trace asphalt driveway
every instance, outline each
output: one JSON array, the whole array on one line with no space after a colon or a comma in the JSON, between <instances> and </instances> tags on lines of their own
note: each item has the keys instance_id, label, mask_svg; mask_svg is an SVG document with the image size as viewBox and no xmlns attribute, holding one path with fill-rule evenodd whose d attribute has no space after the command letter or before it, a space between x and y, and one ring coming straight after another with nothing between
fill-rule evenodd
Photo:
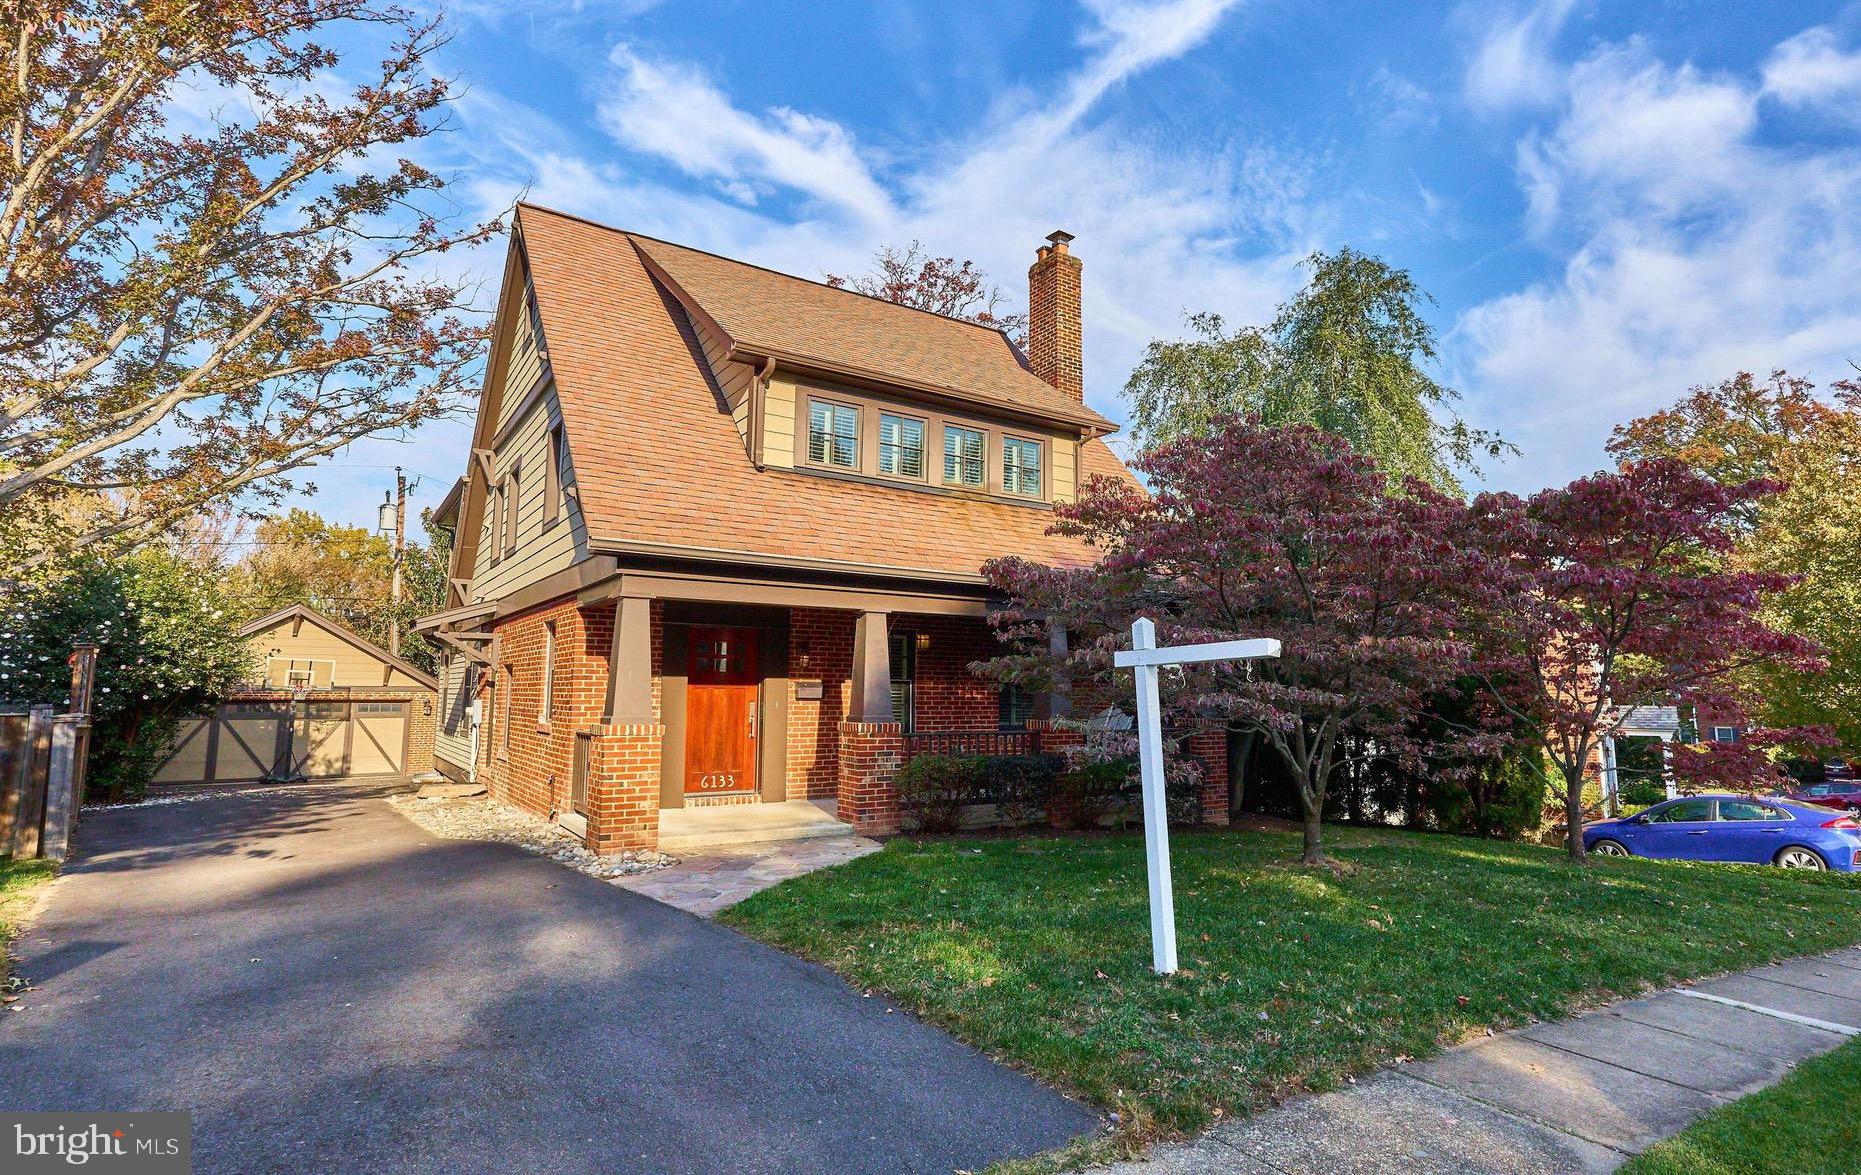
<instances>
[{"instance_id":1,"label":"asphalt driveway","mask_svg":"<svg viewBox=\"0 0 1861 1175\"><path fill-rule=\"evenodd\" d=\"M192 1110L197 1171L952 1171L1053 1147L1097 1125L1093 1113L807 964L699 919L508 846L436 840L386 806L382 784L348 783L83 815L79 852L16 950L19 970L39 987L0 1020L0 1107L9 1110Z\"/></svg>"}]
</instances>

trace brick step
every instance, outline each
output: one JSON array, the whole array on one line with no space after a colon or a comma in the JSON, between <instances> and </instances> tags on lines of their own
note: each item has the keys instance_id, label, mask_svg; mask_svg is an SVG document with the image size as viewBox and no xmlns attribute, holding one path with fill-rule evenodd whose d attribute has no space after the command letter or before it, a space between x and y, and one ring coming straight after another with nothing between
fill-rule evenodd
<instances>
[{"instance_id":1,"label":"brick step","mask_svg":"<svg viewBox=\"0 0 1861 1175\"><path fill-rule=\"evenodd\" d=\"M855 829L808 800L783 802L661 810L658 850L671 855L687 855L700 850L745 845L855 835Z\"/></svg>"}]
</instances>

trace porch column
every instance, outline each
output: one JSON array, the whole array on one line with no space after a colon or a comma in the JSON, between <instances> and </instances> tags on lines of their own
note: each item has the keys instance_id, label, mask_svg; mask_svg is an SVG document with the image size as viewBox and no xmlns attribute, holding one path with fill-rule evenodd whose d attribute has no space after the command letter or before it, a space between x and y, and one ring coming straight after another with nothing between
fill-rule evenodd
<instances>
[{"instance_id":1,"label":"porch column","mask_svg":"<svg viewBox=\"0 0 1861 1175\"><path fill-rule=\"evenodd\" d=\"M1034 716L1039 719L1053 720L1070 716L1072 709L1070 673L1063 668L1056 672L1051 689L1036 696ZM1068 635L1064 625L1050 623L1048 629L1049 653L1062 666L1068 653Z\"/></svg>"},{"instance_id":2,"label":"porch column","mask_svg":"<svg viewBox=\"0 0 1861 1175\"><path fill-rule=\"evenodd\" d=\"M651 600L643 597L622 597L616 602L613 640L609 663L608 697L603 719L606 724L650 724L654 722L652 702Z\"/></svg>"},{"instance_id":3,"label":"porch column","mask_svg":"<svg viewBox=\"0 0 1861 1175\"><path fill-rule=\"evenodd\" d=\"M867 611L860 614L856 622L847 721L854 723L888 723L893 722L888 631L889 613Z\"/></svg>"},{"instance_id":4,"label":"porch column","mask_svg":"<svg viewBox=\"0 0 1861 1175\"><path fill-rule=\"evenodd\" d=\"M658 842L661 752L664 730L653 713L652 600L644 597L622 597L616 602L606 701L601 722L582 731L588 740L586 765L587 847L599 854L654 849Z\"/></svg>"},{"instance_id":5,"label":"porch column","mask_svg":"<svg viewBox=\"0 0 1861 1175\"><path fill-rule=\"evenodd\" d=\"M901 726L893 721L887 612L863 611L856 620L848 714L839 727L837 802L838 816L867 834L887 834L898 830L898 810L895 776L902 757Z\"/></svg>"}]
</instances>

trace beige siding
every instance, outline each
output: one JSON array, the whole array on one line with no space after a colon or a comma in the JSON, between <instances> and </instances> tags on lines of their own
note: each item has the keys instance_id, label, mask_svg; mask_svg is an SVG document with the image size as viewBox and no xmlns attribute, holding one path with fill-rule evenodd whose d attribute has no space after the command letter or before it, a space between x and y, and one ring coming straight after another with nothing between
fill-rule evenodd
<instances>
[{"instance_id":1,"label":"beige siding","mask_svg":"<svg viewBox=\"0 0 1861 1175\"><path fill-rule=\"evenodd\" d=\"M791 468L795 465L794 441L797 389L793 379L778 371L771 379L765 405L764 462L768 467Z\"/></svg>"},{"instance_id":2,"label":"beige siding","mask_svg":"<svg viewBox=\"0 0 1861 1175\"><path fill-rule=\"evenodd\" d=\"M463 657L453 653L442 664L438 719L435 737L435 757L468 772L473 766L469 707L471 699L465 688L469 662Z\"/></svg>"},{"instance_id":3,"label":"beige siding","mask_svg":"<svg viewBox=\"0 0 1861 1175\"><path fill-rule=\"evenodd\" d=\"M718 391L722 394L741 439L749 451L749 418L754 370L749 364L727 360L727 346L723 338L701 321L693 319L692 323Z\"/></svg>"},{"instance_id":4,"label":"beige siding","mask_svg":"<svg viewBox=\"0 0 1861 1175\"><path fill-rule=\"evenodd\" d=\"M542 371L542 354L532 330L528 306L532 288L526 283L523 299L515 307L515 332L508 361L497 429L501 431L512 413L520 409L525 396L535 385Z\"/></svg>"},{"instance_id":5,"label":"beige siding","mask_svg":"<svg viewBox=\"0 0 1861 1175\"><path fill-rule=\"evenodd\" d=\"M283 686L289 683L284 671L290 664L313 668L313 684L319 688L403 686L424 689L424 685L406 673L310 621L289 617L252 635L250 643L266 674L267 684Z\"/></svg>"},{"instance_id":6,"label":"beige siding","mask_svg":"<svg viewBox=\"0 0 1861 1175\"><path fill-rule=\"evenodd\" d=\"M503 540L492 544L489 518L494 511L488 509L477 553L472 585L473 599L496 599L575 563L587 554L586 532L572 493L574 482L572 453L563 474L566 492L563 518L547 526L550 424L559 417L553 386L536 399L524 417L511 426L494 457L494 490L513 468L520 469L516 548L508 555L502 555Z\"/></svg>"},{"instance_id":7,"label":"beige siding","mask_svg":"<svg viewBox=\"0 0 1861 1175\"><path fill-rule=\"evenodd\" d=\"M1052 497L1055 502L1068 502L1076 500L1077 442L1062 438L1055 438L1051 445L1052 455Z\"/></svg>"}]
</instances>

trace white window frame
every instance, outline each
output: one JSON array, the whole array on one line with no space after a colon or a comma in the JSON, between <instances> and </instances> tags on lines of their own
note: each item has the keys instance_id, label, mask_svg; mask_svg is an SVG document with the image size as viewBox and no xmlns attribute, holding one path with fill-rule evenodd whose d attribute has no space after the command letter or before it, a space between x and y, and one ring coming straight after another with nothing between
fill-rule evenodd
<instances>
[{"instance_id":1,"label":"white window frame","mask_svg":"<svg viewBox=\"0 0 1861 1175\"><path fill-rule=\"evenodd\" d=\"M929 438L929 424L923 417L903 412L881 409L878 416L877 471L882 476L922 483L928 474ZM917 447L918 471L914 474L895 469L889 470L885 468L885 457L888 444L885 439L885 429L887 420L895 420L903 424L916 424L918 431L918 443ZM892 446L901 455L910 451L902 442Z\"/></svg>"},{"instance_id":2,"label":"white window frame","mask_svg":"<svg viewBox=\"0 0 1861 1175\"><path fill-rule=\"evenodd\" d=\"M940 457L942 468L941 480L943 485L968 491L987 492L989 488L988 468L989 434L987 429L946 422L943 426L943 443ZM962 476L964 466L967 460L959 451L956 456L958 477L951 478L951 442L956 433L977 438L979 442L979 452L976 460L978 471L978 480L972 483Z\"/></svg>"},{"instance_id":3,"label":"white window frame","mask_svg":"<svg viewBox=\"0 0 1861 1175\"><path fill-rule=\"evenodd\" d=\"M553 699L555 680L555 663L557 647L557 631L556 622L550 621L545 623L545 639L542 686L539 722L546 725L552 721L553 713Z\"/></svg>"},{"instance_id":4,"label":"white window frame","mask_svg":"<svg viewBox=\"0 0 1861 1175\"><path fill-rule=\"evenodd\" d=\"M806 464L818 468L856 472L861 471L861 449L862 409L860 405L812 395L807 398L803 457ZM852 419L851 448L851 463L842 463L832 459L836 449L836 441L842 436L836 428L838 412L849 414ZM821 460L814 457L814 415L817 409L823 409L828 413L827 431L824 435L828 438Z\"/></svg>"},{"instance_id":5,"label":"white window frame","mask_svg":"<svg viewBox=\"0 0 1861 1175\"><path fill-rule=\"evenodd\" d=\"M1043 501L1046 496L1048 462L1045 456L1046 446L1043 441L1030 437L1012 434L1003 434L1001 449L1002 489L1005 495ZM1033 467L1035 487L1032 492L1008 484L1011 469L1024 470L1024 466L1010 465L1009 454L1011 447L1016 445L1026 446L1033 449L1035 463Z\"/></svg>"}]
</instances>

